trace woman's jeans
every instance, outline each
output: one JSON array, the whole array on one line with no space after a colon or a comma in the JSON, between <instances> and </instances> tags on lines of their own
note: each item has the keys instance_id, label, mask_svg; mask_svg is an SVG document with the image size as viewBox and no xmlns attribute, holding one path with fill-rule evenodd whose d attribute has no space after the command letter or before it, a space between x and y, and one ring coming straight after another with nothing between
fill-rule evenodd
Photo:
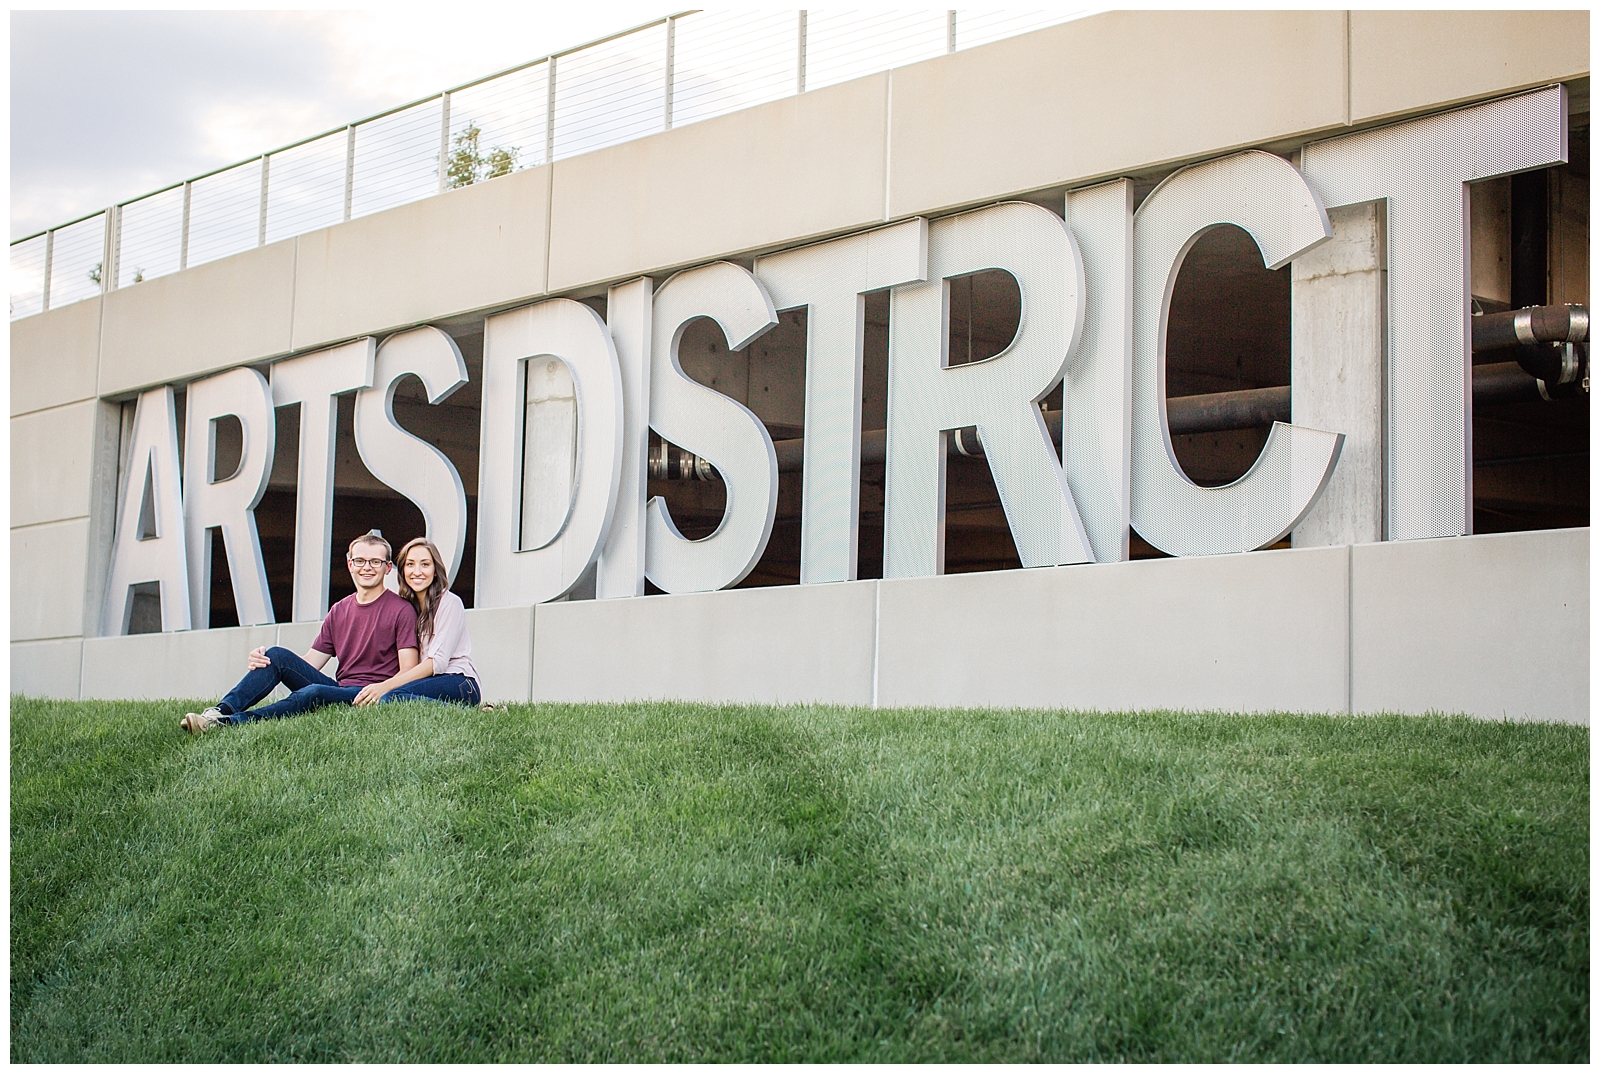
<instances>
[{"instance_id":1,"label":"woman's jeans","mask_svg":"<svg viewBox=\"0 0 1600 1074\"><path fill-rule=\"evenodd\" d=\"M269 666L251 670L219 704L224 722L233 724L296 715L329 705L351 703L360 692L360 686L343 687L290 650L274 646L266 650ZM430 699L472 705L478 705L481 697L478 684L468 676L451 674L431 676L405 684L385 694L380 701ZM281 683L292 691L289 697L273 704L254 709L250 708Z\"/></svg>"},{"instance_id":2,"label":"woman's jeans","mask_svg":"<svg viewBox=\"0 0 1600 1074\"><path fill-rule=\"evenodd\" d=\"M468 676L457 674L435 675L407 683L383 695L381 702L427 699L477 706L481 701L481 695L477 681Z\"/></svg>"}]
</instances>

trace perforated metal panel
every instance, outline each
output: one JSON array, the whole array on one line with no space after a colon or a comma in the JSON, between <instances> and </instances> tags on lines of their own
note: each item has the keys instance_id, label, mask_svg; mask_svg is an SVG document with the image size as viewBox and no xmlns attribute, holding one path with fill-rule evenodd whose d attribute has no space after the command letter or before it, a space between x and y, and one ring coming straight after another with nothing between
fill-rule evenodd
<instances>
[{"instance_id":1,"label":"perforated metal panel","mask_svg":"<svg viewBox=\"0 0 1600 1074\"><path fill-rule=\"evenodd\" d=\"M326 615L331 567L332 511L337 435L337 395L370 386L374 376L376 339L366 338L276 363L270 369L274 406L300 404L292 615L294 621L318 621Z\"/></svg>"},{"instance_id":2,"label":"perforated metal panel","mask_svg":"<svg viewBox=\"0 0 1600 1074\"><path fill-rule=\"evenodd\" d=\"M476 594L479 607L520 605L551 600L569 592L599 555L616 510L623 449L623 395L616 353L605 325L591 308L570 299L555 299L486 319L480 452ZM570 511L556 537L535 550L522 548L524 398L528 364L546 358L562 360L571 372L578 401L577 455L573 473Z\"/></svg>"},{"instance_id":3,"label":"perforated metal panel","mask_svg":"<svg viewBox=\"0 0 1600 1074\"><path fill-rule=\"evenodd\" d=\"M649 388L652 305L652 282L646 276L609 288L606 324L615 348L622 384L622 449L616 511L596 566L596 598L636 596L645 593L646 506L649 427Z\"/></svg>"},{"instance_id":4,"label":"perforated metal panel","mask_svg":"<svg viewBox=\"0 0 1600 1074\"><path fill-rule=\"evenodd\" d=\"M762 422L742 404L692 380L682 371L677 352L685 326L701 316L715 320L725 335L730 350L740 350L778 322L772 301L756 278L740 266L722 262L682 272L665 282L654 295L650 384L650 424L663 438L709 461L723 478L727 501L723 519L711 535L695 542L682 537L660 496L648 502L645 574L662 590L672 593L709 591L736 585L755 567L770 537L777 507L778 480L775 448Z\"/></svg>"},{"instance_id":5,"label":"perforated metal panel","mask_svg":"<svg viewBox=\"0 0 1600 1074\"><path fill-rule=\"evenodd\" d=\"M192 626L200 630L209 626L211 598L212 528L221 531L239 623L242 627L275 622L254 513L270 477L275 447L275 417L270 387L265 377L253 368L241 367L190 384L187 394L183 496ZM226 416L237 417L243 434L239 466L230 474L217 473L216 420Z\"/></svg>"},{"instance_id":6,"label":"perforated metal panel","mask_svg":"<svg viewBox=\"0 0 1600 1074\"><path fill-rule=\"evenodd\" d=\"M137 403L123 483L101 625L102 635L120 635L128 630L129 587L147 582L158 582L162 631L186 630L192 627L174 390L169 385L142 393ZM141 541L138 529L147 493L151 502L154 533Z\"/></svg>"},{"instance_id":7,"label":"perforated metal panel","mask_svg":"<svg viewBox=\"0 0 1600 1074\"><path fill-rule=\"evenodd\" d=\"M467 367L453 338L435 327L422 327L390 336L376 351L372 386L357 392L354 413L354 432L358 453L369 471L386 485L408 498L423 514L427 538L436 543L451 579L457 576L465 546L466 501L463 483L453 464L439 449L407 432L393 417L393 395L399 379L413 374L423 382L430 405L440 403L468 381Z\"/></svg>"},{"instance_id":8,"label":"perforated metal panel","mask_svg":"<svg viewBox=\"0 0 1600 1074\"><path fill-rule=\"evenodd\" d=\"M1097 562L1119 562L1128 557L1132 356L1131 316L1132 288L1133 185L1129 180L1118 181L1068 193L1065 204L1068 225L1082 252L1087 294L1083 332L1065 377L1062 455L1063 469Z\"/></svg>"},{"instance_id":9,"label":"perforated metal panel","mask_svg":"<svg viewBox=\"0 0 1600 1074\"><path fill-rule=\"evenodd\" d=\"M856 578L859 520L861 406L866 293L925 279L927 268L927 223L919 218L893 226L759 259L754 269L778 308L807 307L804 466L802 476L801 553L800 580L804 584Z\"/></svg>"},{"instance_id":10,"label":"perforated metal panel","mask_svg":"<svg viewBox=\"0 0 1600 1074\"><path fill-rule=\"evenodd\" d=\"M1325 210L1297 170L1281 158L1262 152L1248 152L1183 169L1168 178L1148 196L1135 216L1131 508L1131 525L1152 545L1172 555L1205 555L1253 550L1276 542L1293 528L1325 487L1343 442L1343 435L1274 423L1261 455L1242 478L1218 488L1197 487L1184 473L1172 449L1166 406L1166 319L1173 286L1186 253L1204 232L1227 222L1241 227L1254 238L1268 267L1276 269L1332 237Z\"/></svg>"},{"instance_id":11,"label":"perforated metal panel","mask_svg":"<svg viewBox=\"0 0 1600 1074\"><path fill-rule=\"evenodd\" d=\"M1562 163L1568 157L1565 88L1555 87L1306 146L1301 157L1305 176L1329 207L1383 199L1387 200L1386 539L1413 539L1464 534L1471 532L1471 425L1466 182Z\"/></svg>"},{"instance_id":12,"label":"perforated metal panel","mask_svg":"<svg viewBox=\"0 0 1600 1074\"><path fill-rule=\"evenodd\" d=\"M976 425L1023 566L1093 562L1093 554L1037 403L1060 381L1084 320L1084 273L1078 247L1061 218L1041 207L1025 203L1007 203L933 222L929 228L928 282L895 289L891 302L886 481L884 578L919 577L943 572L945 431ZM990 269L1003 269L1017 279L1022 310L1015 338L1003 351L988 360L948 367L948 279Z\"/></svg>"}]
</instances>

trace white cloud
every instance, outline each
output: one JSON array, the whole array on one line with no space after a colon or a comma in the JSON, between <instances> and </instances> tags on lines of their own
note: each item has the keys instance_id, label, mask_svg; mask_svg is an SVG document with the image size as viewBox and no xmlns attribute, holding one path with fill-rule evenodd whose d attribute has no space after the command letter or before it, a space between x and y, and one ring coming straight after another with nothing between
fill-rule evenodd
<instances>
[{"instance_id":1,"label":"white cloud","mask_svg":"<svg viewBox=\"0 0 1600 1074\"><path fill-rule=\"evenodd\" d=\"M671 7L634 3L429 6L411 5L352 10L18 11L11 15L11 228L15 238L460 84L667 15ZM678 71L686 79L679 103L687 115L789 93L789 79L767 77L792 57L792 46L736 34L701 43L681 38ZM782 30L794 9L760 4L773 26ZM488 132L526 149L530 143L525 129ZM691 73L697 56L716 70ZM477 119L490 121L494 109L482 104Z\"/></svg>"},{"instance_id":2,"label":"white cloud","mask_svg":"<svg viewBox=\"0 0 1600 1074\"><path fill-rule=\"evenodd\" d=\"M610 4L591 7L550 5L456 9L443 18L436 7L329 13L324 38L338 68L338 79L354 94L397 103L429 94L670 13L670 9L658 5Z\"/></svg>"},{"instance_id":3,"label":"white cloud","mask_svg":"<svg viewBox=\"0 0 1600 1074\"><path fill-rule=\"evenodd\" d=\"M398 7L356 11L14 11L11 18L12 103L11 234L16 237L459 84L667 13L669 9L636 4L582 6Z\"/></svg>"}]
</instances>

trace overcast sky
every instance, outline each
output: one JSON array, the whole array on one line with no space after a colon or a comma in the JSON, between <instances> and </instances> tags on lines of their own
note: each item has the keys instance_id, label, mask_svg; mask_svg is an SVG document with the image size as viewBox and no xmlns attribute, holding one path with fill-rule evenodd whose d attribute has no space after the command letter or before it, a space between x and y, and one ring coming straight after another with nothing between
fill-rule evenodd
<instances>
[{"instance_id":1,"label":"overcast sky","mask_svg":"<svg viewBox=\"0 0 1600 1074\"><path fill-rule=\"evenodd\" d=\"M11 238L25 235L134 196L448 87L679 10L664 4L531 4L470 8L436 6L371 11L14 11L11 15Z\"/></svg>"}]
</instances>

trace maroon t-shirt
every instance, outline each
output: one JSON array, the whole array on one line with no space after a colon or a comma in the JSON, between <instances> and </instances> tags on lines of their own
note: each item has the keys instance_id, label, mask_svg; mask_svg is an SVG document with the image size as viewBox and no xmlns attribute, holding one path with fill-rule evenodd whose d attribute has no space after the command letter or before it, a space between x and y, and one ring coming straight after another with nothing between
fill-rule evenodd
<instances>
[{"instance_id":1,"label":"maroon t-shirt","mask_svg":"<svg viewBox=\"0 0 1600 1074\"><path fill-rule=\"evenodd\" d=\"M407 600L385 588L378 598L365 605L360 604L354 594L337 602L329 612L311 648L338 658L338 682L343 687L357 687L380 682L398 673L398 649L419 648L415 610Z\"/></svg>"}]
</instances>

